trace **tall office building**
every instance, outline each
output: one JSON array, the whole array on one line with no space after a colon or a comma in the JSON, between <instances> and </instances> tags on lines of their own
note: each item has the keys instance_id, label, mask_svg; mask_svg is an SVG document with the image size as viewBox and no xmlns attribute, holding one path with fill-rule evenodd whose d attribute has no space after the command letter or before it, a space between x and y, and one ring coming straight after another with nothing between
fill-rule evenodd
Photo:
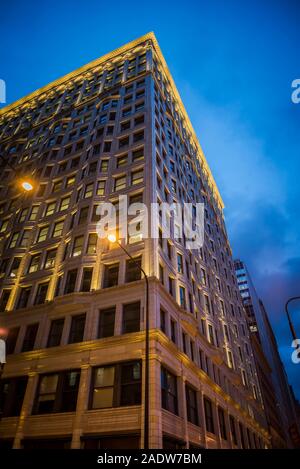
<instances>
[{"instance_id":1,"label":"tall office building","mask_svg":"<svg viewBox=\"0 0 300 469\"><path fill-rule=\"evenodd\" d=\"M16 185L16 176L8 165L1 171L1 325L9 329L7 344L8 357L1 384L2 418L0 425L1 445L8 447L137 448L143 445L144 423L145 333L145 281L140 271L141 266L149 279L150 301L150 403L149 435L151 448L243 448L268 447L270 443L246 320L238 288L223 216L223 202L155 37L150 33L106 55L10 105L0 111L1 155L14 167L33 178L34 190L24 195ZM108 200L117 206L119 194L127 195L130 203L143 201L147 207L156 202L205 203L205 238L203 248L191 251L173 230L166 240L162 218L158 218L158 238L131 235L121 241L134 259L134 263L119 246L97 236L97 206Z\"/></svg>"},{"instance_id":2,"label":"tall office building","mask_svg":"<svg viewBox=\"0 0 300 469\"><path fill-rule=\"evenodd\" d=\"M297 421L296 408L296 401L289 385L285 370L279 354L277 342L274 334L266 311L262 301L258 296L250 275L244 262L237 260L234 262L238 284L246 313L251 334L251 338L262 395L271 438L271 443L274 448L298 446L299 442L292 436L300 431Z\"/></svg>"}]
</instances>

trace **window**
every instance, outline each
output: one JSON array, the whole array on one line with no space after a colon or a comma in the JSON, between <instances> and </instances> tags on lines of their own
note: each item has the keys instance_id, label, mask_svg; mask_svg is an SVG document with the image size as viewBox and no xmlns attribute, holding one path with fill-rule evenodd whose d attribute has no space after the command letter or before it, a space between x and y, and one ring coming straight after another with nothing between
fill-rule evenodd
<instances>
[{"instance_id":1,"label":"window","mask_svg":"<svg viewBox=\"0 0 300 469\"><path fill-rule=\"evenodd\" d=\"M132 151L132 162L134 162L139 161L144 159L144 149L143 147L136 150Z\"/></svg>"},{"instance_id":2,"label":"window","mask_svg":"<svg viewBox=\"0 0 300 469\"><path fill-rule=\"evenodd\" d=\"M60 207L60 211L63 211L68 209L70 201L70 197L68 197L70 196L66 197L61 200Z\"/></svg>"},{"instance_id":3,"label":"window","mask_svg":"<svg viewBox=\"0 0 300 469\"><path fill-rule=\"evenodd\" d=\"M37 242L41 242L46 240L48 234L49 226L45 226L41 228L40 228L38 236Z\"/></svg>"},{"instance_id":4,"label":"window","mask_svg":"<svg viewBox=\"0 0 300 469\"><path fill-rule=\"evenodd\" d=\"M124 154L120 156L117 159L117 168L118 168L127 164L128 160L128 154Z\"/></svg>"},{"instance_id":5,"label":"window","mask_svg":"<svg viewBox=\"0 0 300 469\"><path fill-rule=\"evenodd\" d=\"M28 303L29 298L31 291L31 287L22 287L21 290L17 306L17 309L26 308Z\"/></svg>"},{"instance_id":6,"label":"window","mask_svg":"<svg viewBox=\"0 0 300 469\"><path fill-rule=\"evenodd\" d=\"M118 191L122 189L126 188L126 176L120 176L122 177L115 178L114 189L116 191Z\"/></svg>"},{"instance_id":7,"label":"window","mask_svg":"<svg viewBox=\"0 0 300 469\"><path fill-rule=\"evenodd\" d=\"M183 259L181 254L179 252L177 255L177 268L179 273L183 274Z\"/></svg>"},{"instance_id":8,"label":"window","mask_svg":"<svg viewBox=\"0 0 300 469\"><path fill-rule=\"evenodd\" d=\"M13 262L10 269L10 277L15 278L17 274L21 261L21 258L17 257L13 259Z\"/></svg>"},{"instance_id":9,"label":"window","mask_svg":"<svg viewBox=\"0 0 300 469\"><path fill-rule=\"evenodd\" d=\"M71 293L75 291L75 288L77 276L77 269L75 269L68 271L67 276L67 278L65 288L65 294Z\"/></svg>"},{"instance_id":10,"label":"window","mask_svg":"<svg viewBox=\"0 0 300 469\"><path fill-rule=\"evenodd\" d=\"M62 235L63 229L64 221L60 221L56 223L55 223L53 231L53 233L52 237L58 237Z\"/></svg>"},{"instance_id":11,"label":"window","mask_svg":"<svg viewBox=\"0 0 300 469\"><path fill-rule=\"evenodd\" d=\"M55 249L47 251L46 256L44 268L47 269L54 267L55 263L55 260L57 251L58 250Z\"/></svg>"},{"instance_id":12,"label":"window","mask_svg":"<svg viewBox=\"0 0 300 469\"><path fill-rule=\"evenodd\" d=\"M141 403L141 363L138 361L134 361L130 362L95 368L93 375L93 389L90 408L97 409L123 406L138 405Z\"/></svg>"},{"instance_id":13,"label":"window","mask_svg":"<svg viewBox=\"0 0 300 469\"><path fill-rule=\"evenodd\" d=\"M141 279L141 257L138 257L133 260L131 259L127 259L126 262L126 267L125 282L127 283Z\"/></svg>"},{"instance_id":14,"label":"window","mask_svg":"<svg viewBox=\"0 0 300 469\"><path fill-rule=\"evenodd\" d=\"M82 342L83 340L85 325L86 315L84 312L83 314L77 315L72 317L71 326L70 330L68 343L70 344L73 343Z\"/></svg>"},{"instance_id":15,"label":"window","mask_svg":"<svg viewBox=\"0 0 300 469\"><path fill-rule=\"evenodd\" d=\"M54 214L55 210L56 202L50 202L47 206L45 216L49 216L53 214Z\"/></svg>"},{"instance_id":16,"label":"window","mask_svg":"<svg viewBox=\"0 0 300 469\"><path fill-rule=\"evenodd\" d=\"M162 265L160 263L159 266L159 279L162 284L164 284L164 269Z\"/></svg>"},{"instance_id":17,"label":"window","mask_svg":"<svg viewBox=\"0 0 300 469\"><path fill-rule=\"evenodd\" d=\"M209 297L206 295L204 295L205 309L208 314L211 314L211 311Z\"/></svg>"},{"instance_id":18,"label":"window","mask_svg":"<svg viewBox=\"0 0 300 469\"><path fill-rule=\"evenodd\" d=\"M32 273L37 271L39 266L40 258L40 254L35 254L37 255L32 256L28 271L28 273Z\"/></svg>"},{"instance_id":19,"label":"window","mask_svg":"<svg viewBox=\"0 0 300 469\"><path fill-rule=\"evenodd\" d=\"M17 243L19 236L20 233L19 232L15 232L12 236L9 244L9 248L14 248L17 244Z\"/></svg>"},{"instance_id":20,"label":"window","mask_svg":"<svg viewBox=\"0 0 300 469\"><path fill-rule=\"evenodd\" d=\"M125 130L130 129L130 120L128 120L126 121L121 123L120 126L120 130L121 132Z\"/></svg>"},{"instance_id":21,"label":"window","mask_svg":"<svg viewBox=\"0 0 300 469\"><path fill-rule=\"evenodd\" d=\"M69 178L68 176L66 183L66 187L68 187L74 184L75 180L75 176L70 176Z\"/></svg>"},{"instance_id":22,"label":"window","mask_svg":"<svg viewBox=\"0 0 300 469\"><path fill-rule=\"evenodd\" d=\"M133 142L135 143L144 139L144 130L138 132L133 134Z\"/></svg>"},{"instance_id":23,"label":"window","mask_svg":"<svg viewBox=\"0 0 300 469\"><path fill-rule=\"evenodd\" d=\"M9 329L7 337L5 342L6 344L6 353L7 355L15 353L14 352L16 344L20 329L19 327L15 327Z\"/></svg>"},{"instance_id":24,"label":"window","mask_svg":"<svg viewBox=\"0 0 300 469\"><path fill-rule=\"evenodd\" d=\"M89 184L87 184L85 188L84 197L85 198L87 198L92 197L93 193L93 183Z\"/></svg>"},{"instance_id":25,"label":"window","mask_svg":"<svg viewBox=\"0 0 300 469\"><path fill-rule=\"evenodd\" d=\"M211 433L214 433L214 423L213 414L212 403L208 398L204 397L204 404L205 416L206 430Z\"/></svg>"},{"instance_id":26,"label":"window","mask_svg":"<svg viewBox=\"0 0 300 469\"><path fill-rule=\"evenodd\" d=\"M99 182L98 180L97 187L97 195L99 196L103 196L105 192L105 180L100 180Z\"/></svg>"},{"instance_id":27,"label":"window","mask_svg":"<svg viewBox=\"0 0 300 469\"><path fill-rule=\"evenodd\" d=\"M98 338L102 338L109 337L114 335L115 317L115 307L114 307L103 310L100 310L99 327L98 334Z\"/></svg>"},{"instance_id":28,"label":"window","mask_svg":"<svg viewBox=\"0 0 300 469\"><path fill-rule=\"evenodd\" d=\"M48 338L47 346L48 348L58 346L60 345L64 324L64 317L60 319L52 320L51 323L50 330Z\"/></svg>"},{"instance_id":29,"label":"window","mask_svg":"<svg viewBox=\"0 0 300 469\"><path fill-rule=\"evenodd\" d=\"M118 283L119 263L109 265L105 265L104 271L104 275L103 288L107 288L118 285L118 284Z\"/></svg>"},{"instance_id":30,"label":"window","mask_svg":"<svg viewBox=\"0 0 300 469\"><path fill-rule=\"evenodd\" d=\"M124 305L123 306L123 324L122 333L127 333L136 332L140 330L140 302L136 302Z\"/></svg>"},{"instance_id":31,"label":"window","mask_svg":"<svg viewBox=\"0 0 300 469\"><path fill-rule=\"evenodd\" d=\"M218 407L218 415L219 425L221 437L222 439L227 440L227 433L225 421L225 416L224 411L222 408Z\"/></svg>"},{"instance_id":32,"label":"window","mask_svg":"<svg viewBox=\"0 0 300 469\"><path fill-rule=\"evenodd\" d=\"M176 376L171 373L165 368L162 365L161 370L161 396L162 408L171 412L177 415L178 413L178 407L177 384L177 380Z\"/></svg>"},{"instance_id":33,"label":"window","mask_svg":"<svg viewBox=\"0 0 300 469\"><path fill-rule=\"evenodd\" d=\"M187 420L195 425L199 425L198 418L197 395L196 391L192 388L190 386L186 385L186 397L187 415Z\"/></svg>"},{"instance_id":34,"label":"window","mask_svg":"<svg viewBox=\"0 0 300 469\"><path fill-rule=\"evenodd\" d=\"M229 418L230 423L230 427L232 438L234 445L238 445L236 429L235 419L230 415Z\"/></svg>"},{"instance_id":35,"label":"window","mask_svg":"<svg viewBox=\"0 0 300 469\"><path fill-rule=\"evenodd\" d=\"M0 311L5 311L10 295L11 291L10 289L4 289L2 293L0 305Z\"/></svg>"},{"instance_id":36,"label":"window","mask_svg":"<svg viewBox=\"0 0 300 469\"><path fill-rule=\"evenodd\" d=\"M143 181L143 170L139 170L131 173L131 183L132 185L136 185L142 183Z\"/></svg>"},{"instance_id":37,"label":"window","mask_svg":"<svg viewBox=\"0 0 300 469\"><path fill-rule=\"evenodd\" d=\"M208 324L208 334L209 342L213 345L215 345L214 337L214 333L213 326L210 324Z\"/></svg>"},{"instance_id":38,"label":"window","mask_svg":"<svg viewBox=\"0 0 300 469\"><path fill-rule=\"evenodd\" d=\"M96 233L90 233L88 238L87 253L88 254L96 254L97 243L97 239L98 237Z\"/></svg>"},{"instance_id":39,"label":"window","mask_svg":"<svg viewBox=\"0 0 300 469\"><path fill-rule=\"evenodd\" d=\"M129 145L129 136L128 136L121 138L119 141L119 148L122 148Z\"/></svg>"},{"instance_id":40,"label":"window","mask_svg":"<svg viewBox=\"0 0 300 469\"><path fill-rule=\"evenodd\" d=\"M89 267L83 269L82 278L81 287L80 291L85 292L89 292L91 288L92 276L93 272L93 268Z\"/></svg>"},{"instance_id":41,"label":"window","mask_svg":"<svg viewBox=\"0 0 300 469\"><path fill-rule=\"evenodd\" d=\"M173 297L174 295L174 278L170 277L169 278L169 292Z\"/></svg>"},{"instance_id":42,"label":"window","mask_svg":"<svg viewBox=\"0 0 300 469\"><path fill-rule=\"evenodd\" d=\"M39 207L39 205L33 205L30 213L29 220L30 221L34 221L36 220Z\"/></svg>"},{"instance_id":43,"label":"window","mask_svg":"<svg viewBox=\"0 0 300 469\"><path fill-rule=\"evenodd\" d=\"M160 327L161 331L165 333L166 335L166 313L161 307L160 312Z\"/></svg>"},{"instance_id":44,"label":"window","mask_svg":"<svg viewBox=\"0 0 300 469\"><path fill-rule=\"evenodd\" d=\"M244 428L241 423L239 423L239 427L241 442L242 449L246 449L245 437L244 432Z\"/></svg>"},{"instance_id":45,"label":"window","mask_svg":"<svg viewBox=\"0 0 300 469\"><path fill-rule=\"evenodd\" d=\"M30 235L30 231L32 230L24 230L21 236L20 246L22 247L26 247L28 243Z\"/></svg>"},{"instance_id":46,"label":"window","mask_svg":"<svg viewBox=\"0 0 300 469\"><path fill-rule=\"evenodd\" d=\"M101 160L100 168L100 172L107 172L108 170L108 160Z\"/></svg>"},{"instance_id":47,"label":"window","mask_svg":"<svg viewBox=\"0 0 300 469\"><path fill-rule=\"evenodd\" d=\"M49 284L49 282L45 283L43 283L38 285L38 287L35 299L35 304L41 304L45 303L47 293Z\"/></svg>"},{"instance_id":48,"label":"window","mask_svg":"<svg viewBox=\"0 0 300 469\"><path fill-rule=\"evenodd\" d=\"M37 395L34 412L36 414L44 414L60 412L72 412L76 410L77 397L78 393L80 374L80 370L73 370L71 371L67 371L54 374L41 375Z\"/></svg>"},{"instance_id":49,"label":"window","mask_svg":"<svg viewBox=\"0 0 300 469\"><path fill-rule=\"evenodd\" d=\"M24 338L22 347L21 352L25 352L33 350L35 342L38 329L38 323L30 325L27 326Z\"/></svg>"},{"instance_id":50,"label":"window","mask_svg":"<svg viewBox=\"0 0 300 469\"><path fill-rule=\"evenodd\" d=\"M72 257L76 257L81 255L83 250L84 235L75 237L73 247L72 253Z\"/></svg>"},{"instance_id":51,"label":"window","mask_svg":"<svg viewBox=\"0 0 300 469\"><path fill-rule=\"evenodd\" d=\"M185 288L183 286L179 286L179 292L180 302L180 306L185 309L186 309L186 301Z\"/></svg>"},{"instance_id":52,"label":"window","mask_svg":"<svg viewBox=\"0 0 300 469\"><path fill-rule=\"evenodd\" d=\"M2 380L1 379L0 386L0 413L2 417L12 417L20 415L27 385L27 376Z\"/></svg>"},{"instance_id":53,"label":"window","mask_svg":"<svg viewBox=\"0 0 300 469\"><path fill-rule=\"evenodd\" d=\"M171 334L171 339L176 345L177 341L177 332L176 321L172 319L171 320L170 324Z\"/></svg>"},{"instance_id":54,"label":"window","mask_svg":"<svg viewBox=\"0 0 300 469\"><path fill-rule=\"evenodd\" d=\"M88 206L81 208L79 215L78 223L79 225L85 223L86 219L87 220L89 208Z\"/></svg>"},{"instance_id":55,"label":"window","mask_svg":"<svg viewBox=\"0 0 300 469\"><path fill-rule=\"evenodd\" d=\"M111 143L113 142L109 141L104 141L103 150L103 152L110 152L111 148Z\"/></svg>"},{"instance_id":56,"label":"window","mask_svg":"<svg viewBox=\"0 0 300 469\"><path fill-rule=\"evenodd\" d=\"M56 181L53 185L52 193L54 193L60 191L62 187L62 180L58 180L60 181Z\"/></svg>"}]
</instances>

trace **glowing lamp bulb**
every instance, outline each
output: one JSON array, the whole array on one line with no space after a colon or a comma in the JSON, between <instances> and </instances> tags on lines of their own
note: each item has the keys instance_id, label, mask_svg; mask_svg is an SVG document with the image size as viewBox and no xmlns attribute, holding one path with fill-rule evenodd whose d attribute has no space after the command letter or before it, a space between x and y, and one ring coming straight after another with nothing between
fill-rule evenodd
<instances>
[{"instance_id":1,"label":"glowing lamp bulb","mask_svg":"<svg viewBox=\"0 0 300 469\"><path fill-rule=\"evenodd\" d=\"M116 241L116 237L115 235L111 233L112 234L109 234L107 238L108 238L108 239L111 243L115 243Z\"/></svg>"},{"instance_id":2,"label":"glowing lamp bulb","mask_svg":"<svg viewBox=\"0 0 300 469\"><path fill-rule=\"evenodd\" d=\"M25 191L29 191L33 190L33 186L30 182L26 181L23 181L21 184L21 185Z\"/></svg>"}]
</instances>

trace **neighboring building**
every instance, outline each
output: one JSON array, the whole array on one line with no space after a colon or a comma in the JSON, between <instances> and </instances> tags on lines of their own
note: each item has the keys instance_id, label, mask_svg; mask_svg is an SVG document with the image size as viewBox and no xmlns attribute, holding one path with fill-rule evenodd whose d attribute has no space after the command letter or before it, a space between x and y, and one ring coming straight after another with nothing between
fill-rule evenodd
<instances>
[{"instance_id":1,"label":"neighboring building","mask_svg":"<svg viewBox=\"0 0 300 469\"><path fill-rule=\"evenodd\" d=\"M131 202L184 201L205 203L205 241L203 249L190 252L173 235L167 240L161 236L162 225L157 239L134 237L126 239L126 247L149 276L150 300L150 447L155 448L241 448L270 447L270 438L263 410L247 324L235 276L234 265L223 219L223 202L154 35L150 33L50 84L0 111L1 154L14 166L33 174L38 186L33 195L22 196L15 186L15 175L8 166L1 171L1 315L1 324L10 330L7 342L8 355L1 386L3 414L0 426L0 435L3 447L137 448L143 440L143 381L145 362L145 338L144 329L145 283L136 265L127 259L123 251L96 236L97 206L105 199L117 204L120 193L128 195Z\"/></svg>"},{"instance_id":2,"label":"neighboring building","mask_svg":"<svg viewBox=\"0 0 300 469\"><path fill-rule=\"evenodd\" d=\"M258 296L246 266L244 262L237 260L234 262L238 284L245 308L252 337L252 345L255 357L259 380L271 437L272 446L276 448L285 447L291 447L295 446L295 442L291 435L291 430L297 423L295 400L290 388L284 367L280 357L276 340L264 306Z\"/></svg>"}]
</instances>

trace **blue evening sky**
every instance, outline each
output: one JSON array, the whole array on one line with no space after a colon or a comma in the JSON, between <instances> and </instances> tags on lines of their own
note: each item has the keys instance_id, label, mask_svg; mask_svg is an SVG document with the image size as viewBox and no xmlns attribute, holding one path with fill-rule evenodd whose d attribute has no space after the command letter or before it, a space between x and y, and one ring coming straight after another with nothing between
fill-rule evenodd
<instances>
[{"instance_id":1,"label":"blue evening sky","mask_svg":"<svg viewBox=\"0 0 300 469\"><path fill-rule=\"evenodd\" d=\"M259 294L264 301L277 337L282 357L295 392L300 399L300 364L296 365L291 362L291 338L284 312L285 300L292 295L300 294L300 262L299 243L300 233L300 182L300 106L291 102L291 81L300 77L299 45L300 41L300 2L296 0L259 0L245 1L237 0L133 1L79 1L73 0L31 1L11 0L1 5L1 24L0 77L6 81L8 104L13 101L104 54L150 31L155 33L201 143L226 205L225 216L234 255L247 263ZM300 338L300 303L293 315Z\"/></svg>"}]
</instances>

